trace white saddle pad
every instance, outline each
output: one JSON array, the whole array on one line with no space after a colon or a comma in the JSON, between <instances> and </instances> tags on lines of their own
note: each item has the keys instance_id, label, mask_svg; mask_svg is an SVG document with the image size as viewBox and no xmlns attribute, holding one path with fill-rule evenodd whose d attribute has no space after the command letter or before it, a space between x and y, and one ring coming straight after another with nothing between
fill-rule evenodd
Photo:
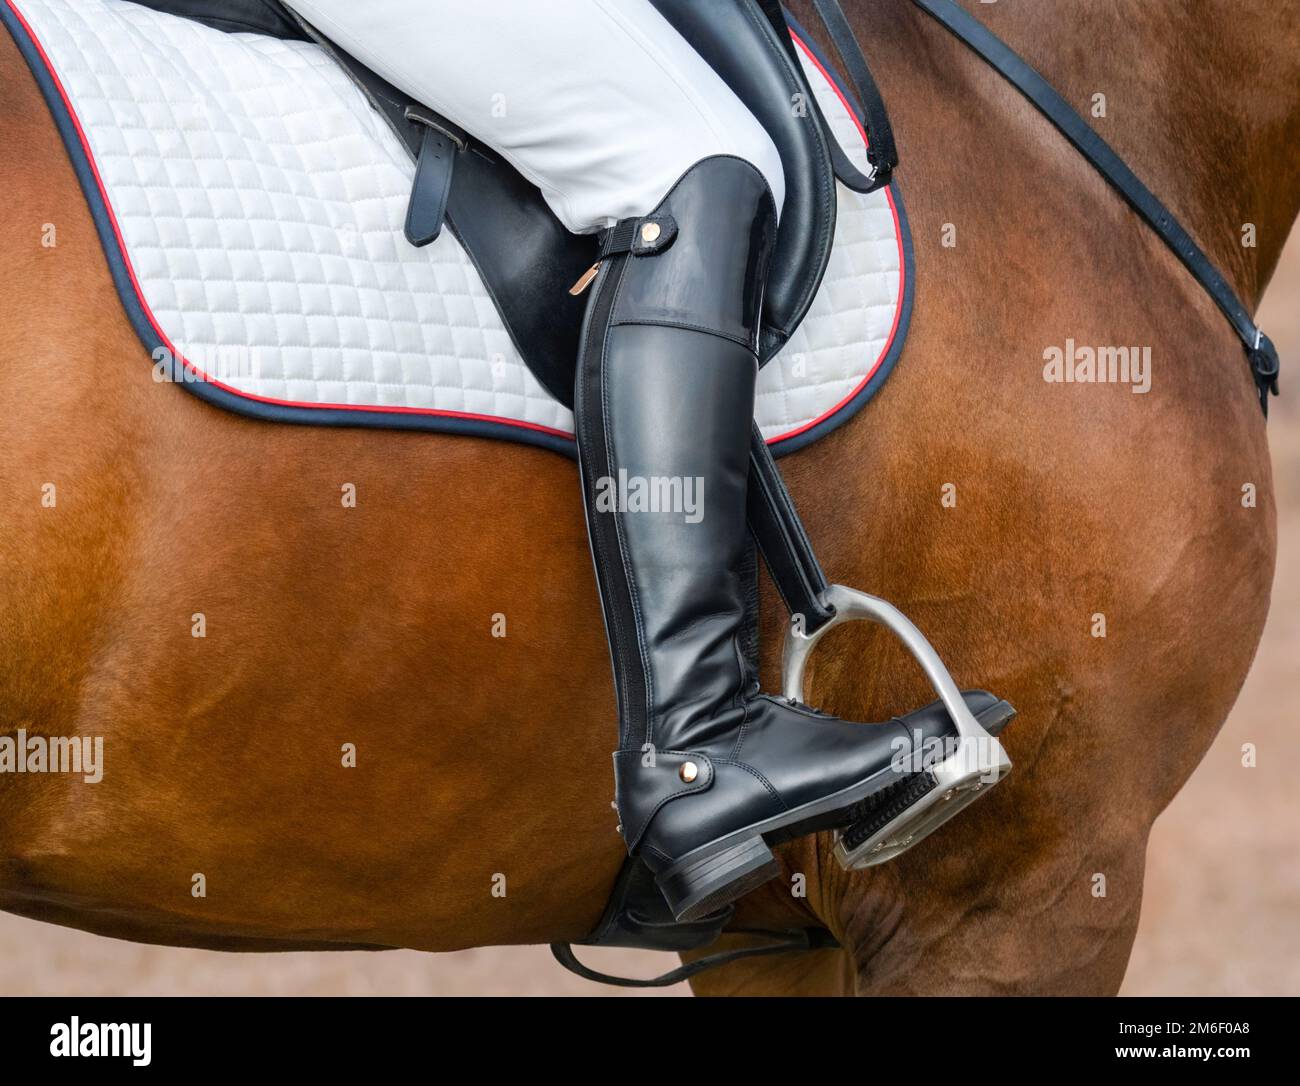
<instances>
[{"instance_id":1,"label":"white saddle pad","mask_svg":"<svg viewBox=\"0 0 1300 1086\"><path fill-rule=\"evenodd\" d=\"M83 181L123 297L148 347L163 346L214 387L255 404L314 409L311 422L335 410L339 421L455 429L456 419L501 426L501 434L552 445L572 439L573 416L534 379L511 341L471 261L448 230L425 249L407 244L402 229L415 166L400 142L342 71L314 44L223 32L121 0L3 0L5 20L43 84ZM781 451L806 443L863 404L901 350L910 296L905 222L892 190L862 196L840 187L836 237L828 271L806 320L786 348L761 371L756 414L763 433ZM864 135L819 61L800 43L803 60L821 106L847 153L865 169Z\"/></svg>"}]
</instances>

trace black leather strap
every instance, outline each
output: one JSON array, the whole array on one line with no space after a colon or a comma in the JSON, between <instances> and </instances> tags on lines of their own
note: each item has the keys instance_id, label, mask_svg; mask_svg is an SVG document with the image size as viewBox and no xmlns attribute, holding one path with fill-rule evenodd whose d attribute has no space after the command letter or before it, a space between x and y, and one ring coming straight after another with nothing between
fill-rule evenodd
<instances>
[{"instance_id":1,"label":"black leather strap","mask_svg":"<svg viewBox=\"0 0 1300 1086\"><path fill-rule=\"evenodd\" d=\"M803 633L810 634L830 620L835 612L822 601L828 582L819 564L800 518L768 447L755 423L751 440L749 485L747 495L748 524L778 590L791 616L803 616Z\"/></svg>"},{"instance_id":2,"label":"black leather strap","mask_svg":"<svg viewBox=\"0 0 1300 1086\"><path fill-rule=\"evenodd\" d=\"M843 66L843 75L848 80L863 114L860 118L868 138L867 158L874 171L870 189L858 188L842 175L836 161L836 173L842 183L860 192L872 191L888 184L899 161L893 132L881 94L866 62L863 52L838 0L814 0L814 7L831 40ZM839 151L839 141L832 140L834 148Z\"/></svg>"},{"instance_id":3,"label":"black leather strap","mask_svg":"<svg viewBox=\"0 0 1300 1086\"><path fill-rule=\"evenodd\" d=\"M1269 394L1278 395L1279 358L1271 340L1259 329L1220 272L1172 214L1122 160L1040 74L952 0L914 0L918 5L991 65L1051 121L1166 243L1224 313L1243 343L1257 387L1261 407L1267 417Z\"/></svg>"},{"instance_id":4,"label":"black leather strap","mask_svg":"<svg viewBox=\"0 0 1300 1086\"><path fill-rule=\"evenodd\" d=\"M466 141L430 110L414 104L405 109L405 118L422 126L423 130L404 227L405 236L412 246L421 247L430 244L440 235L454 176L457 151L465 147Z\"/></svg>"},{"instance_id":5,"label":"black leather strap","mask_svg":"<svg viewBox=\"0 0 1300 1086\"><path fill-rule=\"evenodd\" d=\"M734 929L726 933L760 936L773 941L761 945L734 949L706 956L655 977L646 979L620 977L592 970L577 959L571 943L551 943L550 947L557 962L572 972L594 982L623 987L638 988L666 987L688 979L703 972L743 959L807 950L839 948L839 944L830 933L822 929L794 929L787 931L771 931L751 929Z\"/></svg>"},{"instance_id":6,"label":"black leather strap","mask_svg":"<svg viewBox=\"0 0 1300 1086\"><path fill-rule=\"evenodd\" d=\"M833 133L810 87L807 92L808 104L824 134L834 174L841 183L852 190L864 194L872 192L888 184L898 161L891 127L879 92L855 37L836 0L818 0L816 9L845 65L845 76L865 115L858 118L868 135L868 158L872 171L864 174L848 157ZM802 73L802 62L795 49L785 11L779 0L754 0L771 24L798 71Z\"/></svg>"}]
</instances>

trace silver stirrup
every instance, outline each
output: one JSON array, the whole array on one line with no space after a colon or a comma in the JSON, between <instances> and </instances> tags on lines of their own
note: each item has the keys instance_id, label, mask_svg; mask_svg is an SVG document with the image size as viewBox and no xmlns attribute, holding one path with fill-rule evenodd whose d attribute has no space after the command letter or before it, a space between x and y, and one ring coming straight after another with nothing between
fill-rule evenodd
<instances>
[{"instance_id":1,"label":"silver stirrup","mask_svg":"<svg viewBox=\"0 0 1300 1086\"><path fill-rule=\"evenodd\" d=\"M861 841L850 846L839 831L836 835L835 856L844 869L857 869L883 863L898 856L949 820L1009 773L1012 763L1000 743L975 719L942 660L918 628L898 609L882 599L839 585L830 586L823 601L835 610L833 618L810 635L801 634L793 622L785 637L783 653L783 697L804 703L804 678L807 662L818 641L830 630L848 621L868 620L882 624L895 633L914 656L947 709L957 728L957 749L926 770L936 784L916 802Z\"/></svg>"}]
</instances>

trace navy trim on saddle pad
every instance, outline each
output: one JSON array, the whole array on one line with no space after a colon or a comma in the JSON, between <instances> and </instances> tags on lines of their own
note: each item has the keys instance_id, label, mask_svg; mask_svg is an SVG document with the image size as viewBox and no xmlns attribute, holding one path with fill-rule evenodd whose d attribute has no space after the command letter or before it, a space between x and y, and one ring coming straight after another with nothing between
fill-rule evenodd
<instances>
[{"instance_id":1,"label":"navy trim on saddle pad","mask_svg":"<svg viewBox=\"0 0 1300 1086\"><path fill-rule=\"evenodd\" d=\"M190 379L176 379L188 391L219 408L260 420L303 425L376 428L446 433L511 441L541 447L575 459L577 449L570 434L530 423L434 409L296 405L277 402L230 390L211 380L199 379L197 369L181 358ZM0 1L0 19L11 35L33 75L50 110L88 204L117 291L132 326L151 357L160 350L177 353L152 318L136 284L86 140L46 54L20 12L7 0ZM849 420L876 394L896 363L904 345L912 311L915 272L910 228L896 182L887 188L897 221L902 250L901 298L888 347L870 375L851 395L805 428L770 443L773 455L779 457L805 448ZM790 22L795 34L857 117L862 116L843 88L843 82L794 20Z\"/></svg>"}]
</instances>

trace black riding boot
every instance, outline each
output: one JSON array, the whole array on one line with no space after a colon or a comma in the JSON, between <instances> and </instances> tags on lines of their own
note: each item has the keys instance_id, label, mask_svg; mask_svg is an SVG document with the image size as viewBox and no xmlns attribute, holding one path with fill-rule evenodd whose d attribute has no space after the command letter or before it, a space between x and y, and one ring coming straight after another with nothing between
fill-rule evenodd
<instances>
[{"instance_id":1,"label":"black riding boot","mask_svg":"<svg viewBox=\"0 0 1300 1086\"><path fill-rule=\"evenodd\" d=\"M615 673L620 720L620 749L614 754L617 806L626 845L644 857L678 920L697 919L777 874L770 845L818 830L846 826L860 813L863 802L903 776L892 760L917 729L929 736L944 735L952 726L939 705L880 726L849 723L760 692L742 650L748 454L757 373L756 334L776 222L771 193L759 171L741 159L715 156L687 171L652 215L616 227L588 307L575 395L584 502Z\"/></svg>"}]
</instances>

